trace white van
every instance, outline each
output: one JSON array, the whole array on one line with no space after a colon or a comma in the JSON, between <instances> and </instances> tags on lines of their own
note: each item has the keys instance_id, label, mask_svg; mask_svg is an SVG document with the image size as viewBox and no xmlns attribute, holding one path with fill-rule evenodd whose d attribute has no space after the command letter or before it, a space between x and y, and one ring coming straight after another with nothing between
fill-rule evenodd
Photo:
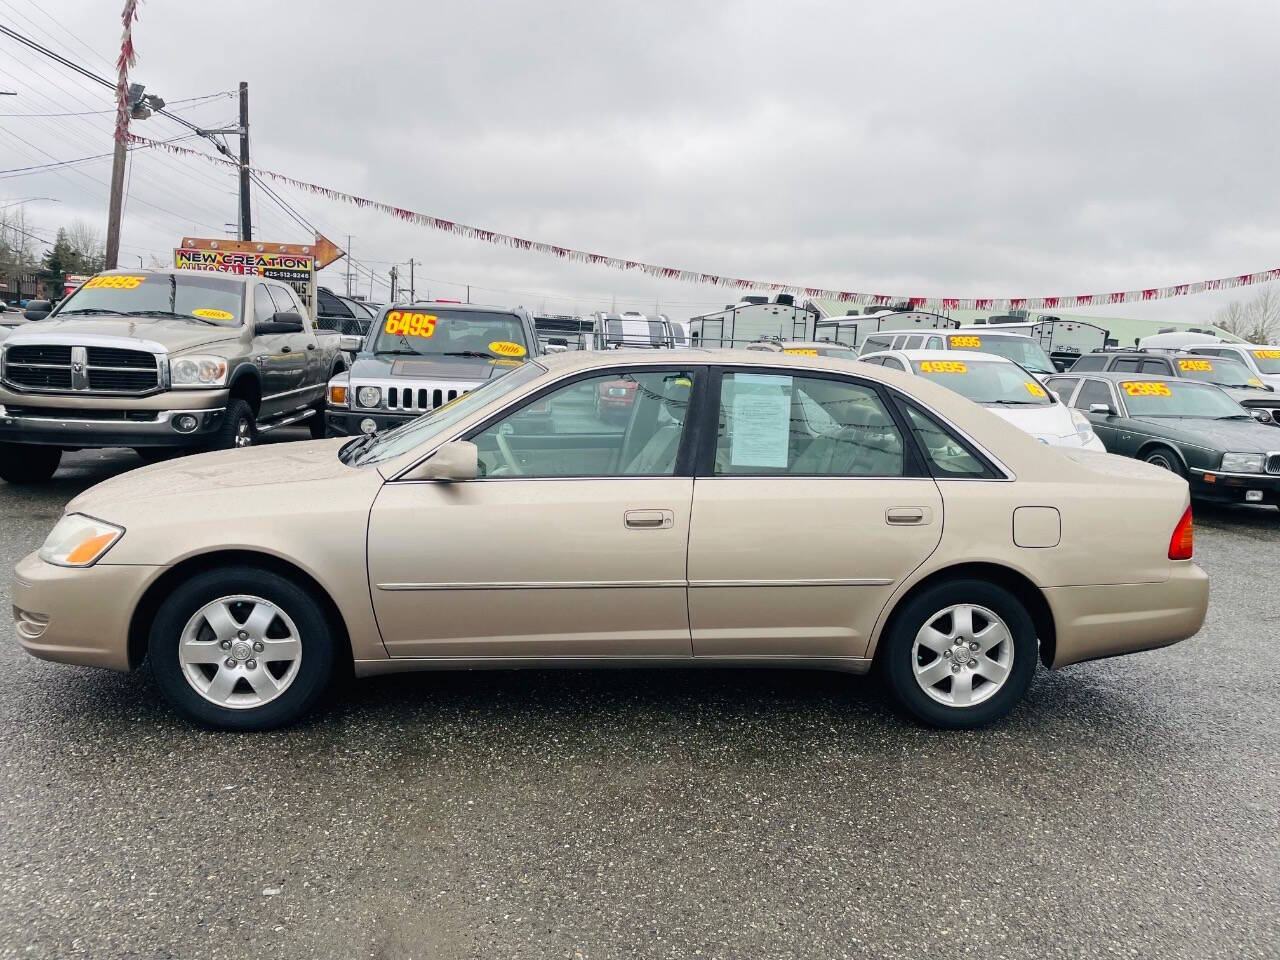
<instances>
[{"instance_id":1,"label":"white van","mask_svg":"<svg viewBox=\"0 0 1280 960\"><path fill-rule=\"evenodd\" d=\"M904 332L875 334L867 338L859 352L861 355L888 350L958 350L975 351L1002 356L1019 364L1041 378L1058 372L1050 357L1035 339L1021 333L1009 332L979 326L961 328L943 333Z\"/></svg>"}]
</instances>

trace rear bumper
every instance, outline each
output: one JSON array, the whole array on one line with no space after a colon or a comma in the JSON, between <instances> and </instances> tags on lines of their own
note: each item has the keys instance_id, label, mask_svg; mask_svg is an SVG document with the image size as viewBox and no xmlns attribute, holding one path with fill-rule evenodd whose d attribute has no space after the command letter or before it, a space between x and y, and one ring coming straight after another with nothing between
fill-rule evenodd
<instances>
[{"instance_id":1,"label":"rear bumper","mask_svg":"<svg viewBox=\"0 0 1280 960\"><path fill-rule=\"evenodd\" d=\"M129 625L138 599L162 568L153 566L99 564L86 568L67 568L45 563L33 552L15 566L12 587L13 612L18 643L32 656L49 661L126 670L131 668L128 653Z\"/></svg>"},{"instance_id":2,"label":"rear bumper","mask_svg":"<svg viewBox=\"0 0 1280 960\"><path fill-rule=\"evenodd\" d=\"M341 410L331 409L326 410L326 437L336 437L359 436L365 432L360 425L366 420L372 420L378 431L391 429L418 418L422 413L404 414L394 414Z\"/></svg>"},{"instance_id":3,"label":"rear bumper","mask_svg":"<svg viewBox=\"0 0 1280 960\"><path fill-rule=\"evenodd\" d=\"M1208 606L1209 583L1207 574L1192 561L1174 561L1169 580L1158 583L1075 586L1046 588L1043 592L1052 612L1056 629L1056 651L1051 665L1054 669L1073 663L1159 648L1193 636L1203 625Z\"/></svg>"}]
</instances>

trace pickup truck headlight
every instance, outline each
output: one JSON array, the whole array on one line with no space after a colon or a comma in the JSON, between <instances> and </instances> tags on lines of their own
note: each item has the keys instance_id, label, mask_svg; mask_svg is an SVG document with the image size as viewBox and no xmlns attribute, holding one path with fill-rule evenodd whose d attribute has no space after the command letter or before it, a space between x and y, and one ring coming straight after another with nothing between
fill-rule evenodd
<instances>
[{"instance_id":1,"label":"pickup truck headlight","mask_svg":"<svg viewBox=\"0 0 1280 960\"><path fill-rule=\"evenodd\" d=\"M367 386L359 388L356 395L358 406L364 408L375 408L379 406L381 402L381 390L379 387Z\"/></svg>"},{"instance_id":2,"label":"pickup truck headlight","mask_svg":"<svg viewBox=\"0 0 1280 960\"><path fill-rule=\"evenodd\" d=\"M123 528L77 513L64 515L50 533L37 555L47 563L70 567L89 567L104 555L125 532Z\"/></svg>"},{"instance_id":3,"label":"pickup truck headlight","mask_svg":"<svg viewBox=\"0 0 1280 960\"><path fill-rule=\"evenodd\" d=\"M1227 473L1263 473L1264 454L1228 452L1223 455L1220 471Z\"/></svg>"},{"instance_id":4,"label":"pickup truck headlight","mask_svg":"<svg viewBox=\"0 0 1280 960\"><path fill-rule=\"evenodd\" d=\"M170 385L175 388L202 388L224 386L227 380L228 364L224 358L209 356L188 356L170 360Z\"/></svg>"}]
</instances>

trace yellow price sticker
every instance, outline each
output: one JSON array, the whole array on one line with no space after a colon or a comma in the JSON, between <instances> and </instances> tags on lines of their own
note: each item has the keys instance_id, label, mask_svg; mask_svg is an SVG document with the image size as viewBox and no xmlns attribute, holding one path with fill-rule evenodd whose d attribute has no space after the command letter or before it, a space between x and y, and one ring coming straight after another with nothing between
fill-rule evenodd
<instances>
[{"instance_id":1,"label":"yellow price sticker","mask_svg":"<svg viewBox=\"0 0 1280 960\"><path fill-rule=\"evenodd\" d=\"M1028 381L1024 383L1024 385L1027 391L1031 396L1039 398L1047 397L1047 392L1037 383Z\"/></svg>"},{"instance_id":2,"label":"yellow price sticker","mask_svg":"<svg viewBox=\"0 0 1280 960\"><path fill-rule=\"evenodd\" d=\"M1164 383L1149 381L1141 381L1137 382L1123 382L1122 387L1129 396L1150 396L1171 397L1172 393L1169 387Z\"/></svg>"},{"instance_id":3,"label":"yellow price sticker","mask_svg":"<svg viewBox=\"0 0 1280 960\"><path fill-rule=\"evenodd\" d=\"M1249 378L1247 382L1249 385L1257 387L1263 387L1264 385L1260 379L1254 378Z\"/></svg>"},{"instance_id":4,"label":"yellow price sticker","mask_svg":"<svg viewBox=\"0 0 1280 960\"><path fill-rule=\"evenodd\" d=\"M506 357L521 357L525 355L527 351L523 345L509 341L496 341L488 344L489 351Z\"/></svg>"},{"instance_id":5,"label":"yellow price sticker","mask_svg":"<svg viewBox=\"0 0 1280 960\"><path fill-rule=\"evenodd\" d=\"M1252 350L1253 355L1257 358L1264 359L1280 359L1280 350L1272 349Z\"/></svg>"},{"instance_id":6,"label":"yellow price sticker","mask_svg":"<svg viewBox=\"0 0 1280 960\"><path fill-rule=\"evenodd\" d=\"M490 366L513 367L518 367L522 365L524 361L504 358L495 358L490 361Z\"/></svg>"},{"instance_id":7,"label":"yellow price sticker","mask_svg":"<svg viewBox=\"0 0 1280 960\"><path fill-rule=\"evenodd\" d=\"M428 338L433 337L438 316L416 311L392 310L387 313L384 322L384 331L391 335L401 335Z\"/></svg>"},{"instance_id":8,"label":"yellow price sticker","mask_svg":"<svg viewBox=\"0 0 1280 960\"><path fill-rule=\"evenodd\" d=\"M105 275L91 277L83 286L83 289L135 289L145 281L145 276Z\"/></svg>"},{"instance_id":9,"label":"yellow price sticker","mask_svg":"<svg viewBox=\"0 0 1280 960\"><path fill-rule=\"evenodd\" d=\"M819 356L817 349L807 348L784 348L783 352L787 354L807 356Z\"/></svg>"},{"instance_id":10,"label":"yellow price sticker","mask_svg":"<svg viewBox=\"0 0 1280 960\"><path fill-rule=\"evenodd\" d=\"M919 368L922 373L967 373L967 366L964 362L956 361L920 361Z\"/></svg>"},{"instance_id":11,"label":"yellow price sticker","mask_svg":"<svg viewBox=\"0 0 1280 960\"><path fill-rule=\"evenodd\" d=\"M954 335L949 337L949 343L951 348L970 349L979 349L981 346L981 340L978 336L966 335Z\"/></svg>"},{"instance_id":12,"label":"yellow price sticker","mask_svg":"<svg viewBox=\"0 0 1280 960\"><path fill-rule=\"evenodd\" d=\"M213 320L230 320L234 319L233 314L224 310L209 308L198 308L191 311L192 316Z\"/></svg>"},{"instance_id":13,"label":"yellow price sticker","mask_svg":"<svg viewBox=\"0 0 1280 960\"><path fill-rule=\"evenodd\" d=\"M1179 361L1179 368L1184 371L1212 372L1213 367L1209 361L1196 359L1185 359Z\"/></svg>"}]
</instances>

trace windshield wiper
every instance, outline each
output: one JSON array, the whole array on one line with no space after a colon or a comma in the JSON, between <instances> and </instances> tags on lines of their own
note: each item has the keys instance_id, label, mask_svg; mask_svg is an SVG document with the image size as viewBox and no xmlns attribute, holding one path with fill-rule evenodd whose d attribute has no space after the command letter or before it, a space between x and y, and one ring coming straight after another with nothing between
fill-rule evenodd
<instances>
[{"instance_id":1,"label":"windshield wiper","mask_svg":"<svg viewBox=\"0 0 1280 960\"><path fill-rule=\"evenodd\" d=\"M1044 405L1040 401L1030 400L1026 401L1005 399L997 399L999 400L985 401L987 403L1003 405Z\"/></svg>"},{"instance_id":2,"label":"windshield wiper","mask_svg":"<svg viewBox=\"0 0 1280 960\"><path fill-rule=\"evenodd\" d=\"M370 446L377 436L376 430L374 433L366 434L356 439L354 442L343 448L342 452L345 457L345 462L351 464L355 462L357 456L361 454Z\"/></svg>"},{"instance_id":3,"label":"windshield wiper","mask_svg":"<svg viewBox=\"0 0 1280 960\"><path fill-rule=\"evenodd\" d=\"M136 311L128 311L121 314L127 316L137 316L144 317L148 316L176 318L194 320L209 325L220 326L217 322L191 314L162 310L140 310Z\"/></svg>"},{"instance_id":4,"label":"windshield wiper","mask_svg":"<svg viewBox=\"0 0 1280 960\"><path fill-rule=\"evenodd\" d=\"M119 316L128 316L129 314L118 310L99 308L80 308L61 311L56 316L64 316L90 314L101 314Z\"/></svg>"},{"instance_id":5,"label":"windshield wiper","mask_svg":"<svg viewBox=\"0 0 1280 960\"><path fill-rule=\"evenodd\" d=\"M494 359L493 355L485 352L471 351L454 351L452 352L444 352L436 355L441 356L447 356L470 357L488 359Z\"/></svg>"},{"instance_id":6,"label":"windshield wiper","mask_svg":"<svg viewBox=\"0 0 1280 960\"><path fill-rule=\"evenodd\" d=\"M1251 420L1255 418L1248 414L1234 414L1232 415L1223 416L1212 418L1216 420L1235 420L1244 419Z\"/></svg>"}]
</instances>

